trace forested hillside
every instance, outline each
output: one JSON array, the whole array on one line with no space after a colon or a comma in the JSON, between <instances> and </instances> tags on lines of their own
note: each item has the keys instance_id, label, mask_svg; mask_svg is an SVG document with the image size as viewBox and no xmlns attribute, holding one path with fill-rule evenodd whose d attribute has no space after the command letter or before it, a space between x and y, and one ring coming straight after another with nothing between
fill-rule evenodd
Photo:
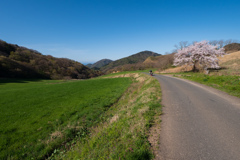
<instances>
[{"instance_id":1,"label":"forested hillside","mask_svg":"<svg viewBox=\"0 0 240 160\"><path fill-rule=\"evenodd\" d=\"M30 49L16 45L10 44L4 41L0 40L0 78L37 78L60 79L84 79L99 76L102 72L92 70L78 62L65 58L56 58L52 56L48 55L43 55L39 52L35 50Z\"/></svg>"}]
</instances>

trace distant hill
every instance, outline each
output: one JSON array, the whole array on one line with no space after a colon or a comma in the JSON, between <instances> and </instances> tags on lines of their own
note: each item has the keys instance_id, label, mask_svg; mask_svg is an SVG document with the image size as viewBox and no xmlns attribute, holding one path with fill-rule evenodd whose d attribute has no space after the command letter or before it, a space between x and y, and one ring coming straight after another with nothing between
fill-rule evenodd
<instances>
[{"instance_id":1,"label":"distant hill","mask_svg":"<svg viewBox=\"0 0 240 160\"><path fill-rule=\"evenodd\" d=\"M233 52L240 51L240 43L233 43L229 44L225 46L224 45L225 51L226 52L228 53Z\"/></svg>"},{"instance_id":2,"label":"distant hill","mask_svg":"<svg viewBox=\"0 0 240 160\"><path fill-rule=\"evenodd\" d=\"M101 68L100 69L105 72L112 71L115 69L116 70L118 70L118 68L124 68L125 66L126 70L128 70L131 68L128 69L128 66L130 66L134 64L138 64L144 62L148 57L153 56L151 57L160 56L160 54L150 51L143 51L141 52L140 52L136 54L132 55L128 57L123 58L115 61L113 61L107 65Z\"/></svg>"},{"instance_id":3,"label":"distant hill","mask_svg":"<svg viewBox=\"0 0 240 160\"><path fill-rule=\"evenodd\" d=\"M91 63L84 65L88 67L91 68L92 64Z\"/></svg>"},{"instance_id":4,"label":"distant hill","mask_svg":"<svg viewBox=\"0 0 240 160\"><path fill-rule=\"evenodd\" d=\"M109 59L103 59L101 60L100 60L93 64L88 64L87 66L93 69L98 70L102 67L107 65L113 61Z\"/></svg>"},{"instance_id":5,"label":"distant hill","mask_svg":"<svg viewBox=\"0 0 240 160\"><path fill-rule=\"evenodd\" d=\"M39 52L35 50L30 49L16 45L7 43L7 42L0 40L0 78L38 78L61 79L65 78L70 79L72 78L77 79L84 79L88 78L95 77L101 74L99 71L92 70L80 63L69 59L63 58L56 58L52 56L48 55L43 55Z\"/></svg>"}]
</instances>

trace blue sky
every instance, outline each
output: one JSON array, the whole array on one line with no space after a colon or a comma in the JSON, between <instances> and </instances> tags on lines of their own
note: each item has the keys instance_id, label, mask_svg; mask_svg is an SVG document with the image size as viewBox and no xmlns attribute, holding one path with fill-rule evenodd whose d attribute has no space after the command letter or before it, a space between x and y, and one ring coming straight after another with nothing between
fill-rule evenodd
<instances>
[{"instance_id":1,"label":"blue sky","mask_svg":"<svg viewBox=\"0 0 240 160\"><path fill-rule=\"evenodd\" d=\"M134 54L141 51L148 50L163 54L166 52L170 52L174 49L174 45L181 41L192 41L229 39L240 40L240 0L0 0L0 39L10 43L16 44L37 50L45 55L50 55L72 59L82 63L95 62L104 58L115 60Z\"/></svg>"}]
</instances>

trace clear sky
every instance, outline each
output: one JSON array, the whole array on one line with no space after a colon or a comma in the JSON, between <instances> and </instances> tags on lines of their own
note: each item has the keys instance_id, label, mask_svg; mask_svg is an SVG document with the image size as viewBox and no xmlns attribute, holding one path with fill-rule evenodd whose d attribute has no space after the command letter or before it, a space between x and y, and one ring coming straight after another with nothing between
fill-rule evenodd
<instances>
[{"instance_id":1,"label":"clear sky","mask_svg":"<svg viewBox=\"0 0 240 160\"><path fill-rule=\"evenodd\" d=\"M148 50L163 54L166 52L170 52L174 49L174 45L181 41L191 41L230 39L240 40L240 0L0 0L0 38L4 41L37 50L45 55L50 55L72 59L83 63L94 62L104 58L115 60L134 54L141 51Z\"/></svg>"}]
</instances>

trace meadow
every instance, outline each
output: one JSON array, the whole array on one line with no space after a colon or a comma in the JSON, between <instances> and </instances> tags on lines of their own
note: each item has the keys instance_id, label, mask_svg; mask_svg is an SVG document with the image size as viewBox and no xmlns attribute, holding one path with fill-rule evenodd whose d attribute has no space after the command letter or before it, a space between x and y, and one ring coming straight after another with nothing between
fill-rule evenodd
<instances>
[{"instance_id":1,"label":"meadow","mask_svg":"<svg viewBox=\"0 0 240 160\"><path fill-rule=\"evenodd\" d=\"M78 80L65 81L59 80L33 80L29 81L23 80L14 80L0 79L0 93L1 97L0 102L0 117L1 121L0 126L0 159L45 159L51 156L55 152L57 148L63 148L67 150L69 146L68 142L71 142L74 138L83 139L89 135L89 129L103 120L103 115L109 108L111 106L116 103L132 82L130 78L110 78L106 79Z\"/></svg>"},{"instance_id":2,"label":"meadow","mask_svg":"<svg viewBox=\"0 0 240 160\"><path fill-rule=\"evenodd\" d=\"M85 139L78 139L76 143L69 151L59 150L48 159L79 159L83 160L96 159L110 159L133 160L148 160L153 159L156 153L155 152L159 146L160 127L161 103L161 91L159 83L154 77L137 72L123 72L104 76L104 78L114 78L118 79L122 77L132 77L133 82L117 103L116 103L104 113L105 120L90 130L91 134Z\"/></svg>"}]
</instances>

